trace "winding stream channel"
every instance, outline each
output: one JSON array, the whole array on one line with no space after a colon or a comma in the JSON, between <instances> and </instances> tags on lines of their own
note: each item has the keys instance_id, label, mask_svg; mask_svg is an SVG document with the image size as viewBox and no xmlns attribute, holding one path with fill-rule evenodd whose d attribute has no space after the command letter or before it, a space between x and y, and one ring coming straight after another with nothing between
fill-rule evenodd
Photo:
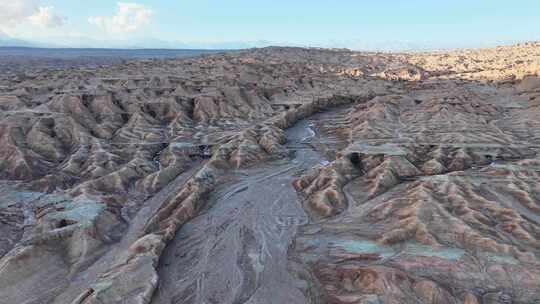
<instances>
[{"instance_id":1,"label":"winding stream channel","mask_svg":"<svg viewBox=\"0 0 540 304\"><path fill-rule=\"evenodd\" d=\"M323 113L299 122L286 131L287 145L290 152L290 158L263 164L252 168L233 172L230 181L223 184L210 196L208 209L180 229L175 238L166 248L158 266L160 281L153 299L152 304L177 304L276 303L312 303L316 297L309 295L310 281L302 265L295 265L288 257L289 248L293 243L299 226L306 225L310 221L298 201L297 195L291 183L301 172L326 162L325 158L313 148L317 143L327 140L313 130L314 123L320 124L330 113Z\"/></svg>"}]
</instances>

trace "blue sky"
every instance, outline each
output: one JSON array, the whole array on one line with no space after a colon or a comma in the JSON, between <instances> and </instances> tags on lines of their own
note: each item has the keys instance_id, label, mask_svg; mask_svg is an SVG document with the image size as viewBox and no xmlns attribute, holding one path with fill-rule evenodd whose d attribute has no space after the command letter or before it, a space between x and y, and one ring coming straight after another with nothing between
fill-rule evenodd
<instances>
[{"instance_id":1,"label":"blue sky","mask_svg":"<svg viewBox=\"0 0 540 304\"><path fill-rule=\"evenodd\" d=\"M69 0L0 0L0 7L5 9L0 14L0 31L14 38L73 46L80 46L85 43L106 46L130 45L147 47L178 46L219 46L226 42L237 45L279 44L360 48L397 48L410 46L445 47L458 47L481 46L528 40L540 40L540 1L464 0L441 1L433 0L399 0L353 1L347 0L321 1L289 0L257 1L237 0L221 1L213 0L179 1L167 0L155 1L143 0L126 1L94 0L81 1Z\"/></svg>"}]
</instances>

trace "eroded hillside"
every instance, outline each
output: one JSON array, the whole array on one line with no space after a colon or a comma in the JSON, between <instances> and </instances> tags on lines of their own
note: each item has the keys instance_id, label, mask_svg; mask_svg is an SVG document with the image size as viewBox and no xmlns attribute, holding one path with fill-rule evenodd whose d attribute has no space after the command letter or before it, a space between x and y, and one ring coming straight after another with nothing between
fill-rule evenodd
<instances>
[{"instance_id":1,"label":"eroded hillside","mask_svg":"<svg viewBox=\"0 0 540 304\"><path fill-rule=\"evenodd\" d=\"M540 44L528 44L492 49L426 54L359 53L343 50L269 48L183 59L141 60L100 68L78 68L4 73L0 80L0 303L74 303L468 303L533 303L540 300L540 65Z\"/></svg>"}]
</instances>

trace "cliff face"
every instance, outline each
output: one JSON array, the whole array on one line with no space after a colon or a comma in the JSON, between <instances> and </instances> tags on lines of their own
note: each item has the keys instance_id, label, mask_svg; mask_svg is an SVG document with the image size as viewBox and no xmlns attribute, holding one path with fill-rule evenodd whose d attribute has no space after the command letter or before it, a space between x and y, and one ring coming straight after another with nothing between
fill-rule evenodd
<instances>
[{"instance_id":1,"label":"cliff face","mask_svg":"<svg viewBox=\"0 0 540 304\"><path fill-rule=\"evenodd\" d=\"M535 303L540 300L540 155L540 45L532 43L510 47L431 54L382 54L318 49L270 48L184 59L134 61L106 67L16 72L0 75L0 303L271 303L278 293L289 303ZM235 268L226 289L215 287L230 262ZM276 283L287 272L299 286ZM255 215L242 212L245 200L255 207ZM290 206L301 206L303 211L286 216ZM167 272L168 263L177 260L175 275ZM212 231L212 244L197 246ZM207 265L214 256L213 267L194 266L204 260ZM283 272L269 270L277 265L288 265ZM293 132L303 125L302 137ZM207 215L208 223L195 219Z\"/></svg>"}]
</instances>

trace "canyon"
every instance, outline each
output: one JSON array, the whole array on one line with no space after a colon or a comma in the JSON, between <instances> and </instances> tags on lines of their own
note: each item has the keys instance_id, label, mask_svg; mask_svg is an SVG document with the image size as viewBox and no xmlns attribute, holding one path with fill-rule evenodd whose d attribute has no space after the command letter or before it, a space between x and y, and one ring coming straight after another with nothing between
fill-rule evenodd
<instances>
[{"instance_id":1,"label":"canyon","mask_svg":"<svg viewBox=\"0 0 540 304\"><path fill-rule=\"evenodd\" d=\"M335 304L430 303L451 304L540 303L540 42L485 49L414 53L357 52L341 49L271 47L172 59L142 59L58 68L12 67L0 73L0 304L77 304L112 303L146 304L213 303L330 303Z\"/></svg>"}]
</instances>

